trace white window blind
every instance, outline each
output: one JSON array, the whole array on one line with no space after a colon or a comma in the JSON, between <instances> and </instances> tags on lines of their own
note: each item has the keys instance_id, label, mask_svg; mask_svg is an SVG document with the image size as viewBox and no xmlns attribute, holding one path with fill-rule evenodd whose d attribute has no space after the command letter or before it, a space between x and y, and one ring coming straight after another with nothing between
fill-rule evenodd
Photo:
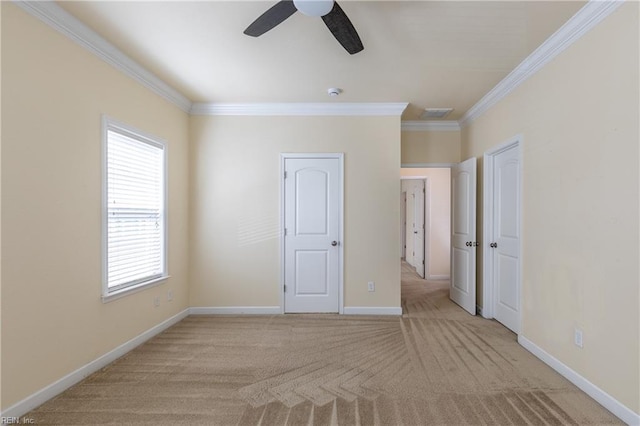
<instances>
[{"instance_id":1,"label":"white window blind","mask_svg":"<svg viewBox=\"0 0 640 426\"><path fill-rule=\"evenodd\" d=\"M108 126L106 137L106 253L106 294L160 278L166 275L165 260L165 174L164 145L113 126Z\"/></svg>"}]
</instances>

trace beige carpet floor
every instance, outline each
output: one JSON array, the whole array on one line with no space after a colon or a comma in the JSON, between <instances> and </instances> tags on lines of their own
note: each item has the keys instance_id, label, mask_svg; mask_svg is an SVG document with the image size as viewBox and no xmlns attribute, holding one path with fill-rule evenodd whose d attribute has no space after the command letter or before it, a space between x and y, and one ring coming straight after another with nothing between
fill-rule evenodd
<instances>
[{"instance_id":1,"label":"beige carpet floor","mask_svg":"<svg viewBox=\"0 0 640 426\"><path fill-rule=\"evenodd\" d=\"M447 283L422 281L408 265L403 264L402 317L315 315L238 316L191 316L27 415L39 424L86 425L108 424L123 425L557 425L589 425L622 424L614 416L517 344L515 335L498 323L469 315L449 300Z\"/></svg>"}]
</instances>

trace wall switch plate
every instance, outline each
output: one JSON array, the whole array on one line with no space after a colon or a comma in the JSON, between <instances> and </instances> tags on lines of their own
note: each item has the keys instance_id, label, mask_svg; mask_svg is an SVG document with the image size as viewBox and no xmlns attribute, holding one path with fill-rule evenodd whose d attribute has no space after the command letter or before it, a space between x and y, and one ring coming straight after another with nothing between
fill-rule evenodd
<instances>
[{"instance_id":1,"label":"wall switch plate","mask_svg":"<svg viewBox=\"0 0 640 426\"><path fill-rule=\"evenodd\" d=\"M172 301L173 299L173 294L172 290L168 290L167 293L167 301Z\"/></svg>"},{"instance_id":2,"label":"wall switch plate","mask_svg":"<svg viewBox=\"0 0 640 426\"><path fill-rule=\"evenodd\" d=\"M574 344L580 348L583 348L583 333L581 329L575 328L574 333Z\"/></svg>"},{"instance_id":3,"label":"wall switch plate","mask_svg":"<svg viewBox=\"0 0 640 426\"><path fill-rule=\"evenodd\" d=\"M160 305L160 296L155 296L153 300L154 304L155 307L159 307Z\"/></svg>"},{"instance_id":4,"label":"wall switch plate","mask_svg":"<svg viewBox=\"0 0 640 426\"><path fill-rule=\"evenodd\" d=\"M375 282L371 281L369 282L368 283L368 291L371 292L375 292Z\"/></svg>"}]
</instances>

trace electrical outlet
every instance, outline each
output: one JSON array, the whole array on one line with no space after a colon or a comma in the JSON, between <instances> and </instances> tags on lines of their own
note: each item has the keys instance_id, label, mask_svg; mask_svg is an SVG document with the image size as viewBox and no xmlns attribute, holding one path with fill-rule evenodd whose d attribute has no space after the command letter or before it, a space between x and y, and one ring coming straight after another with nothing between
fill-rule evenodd
<instances>
[{"instance_id":1,"label":"electrical outlet","mask_svg":"<svg viewBox=\"0 0 640 426\"><path fill-rule=\"evenodd\" d=\"M583 333L581 329L575 328L574 333L574 344L580 348L583 348Z\"/></svg>"},{"instance_id":2,"label":"electrical outlet","mask_svg":"<svg viewBox=\"0 0 640 426\"><path fill-rule=\"evenodd\" d=\"M167 293L167 301L172 301L173 299L173 294L172 290L168 290Z\"/></svg>"},{"instance_id":3,"label":"electrical outlet","mask_svg":"<svg viewBox=\"0 0 640 426\"><path fill-rule=\"evenodd\" d=\"M153 300L154 304L155 307L159 307L160 305L160 296L155 296Z\"/></svg>"},{"instance_id":4,"label":"electrical outlet","mask_svg":"<svg viewBox=\"0 0 640 426\"><path fill-rule=\"evenodd\" d=\"M371 281L369 282L368 283L368 291L371 292L375 292L375 282Z\"/></svg>"}]
</instances>

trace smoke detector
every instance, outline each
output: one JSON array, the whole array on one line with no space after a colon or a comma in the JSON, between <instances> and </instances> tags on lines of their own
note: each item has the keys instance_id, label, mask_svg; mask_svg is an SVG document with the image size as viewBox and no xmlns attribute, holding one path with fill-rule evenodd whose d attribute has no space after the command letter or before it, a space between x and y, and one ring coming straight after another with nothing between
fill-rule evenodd
<instances>
[{"instance_id":1,"label":"smoke detector","mask_svg":"<svg viewBox=\"0 0 640 426\"><path fill-rule=\"evenodd\" d=\"M424 119L441 119L445 117L451 112L453 111L453 108L426 108L419 118Z\"/></svg>"},{"instance_id":2,"label":"smoke detector","mask_svg":"<svg viewBox=\"0 0 640 426\"><path fill-rule=\"evenodd\" d=\"M329 88L327 91L329 95L329 96L333 97L338 96L341 92L342 94L342 89L338 88Z\"/></svg>"}]
</instances>

